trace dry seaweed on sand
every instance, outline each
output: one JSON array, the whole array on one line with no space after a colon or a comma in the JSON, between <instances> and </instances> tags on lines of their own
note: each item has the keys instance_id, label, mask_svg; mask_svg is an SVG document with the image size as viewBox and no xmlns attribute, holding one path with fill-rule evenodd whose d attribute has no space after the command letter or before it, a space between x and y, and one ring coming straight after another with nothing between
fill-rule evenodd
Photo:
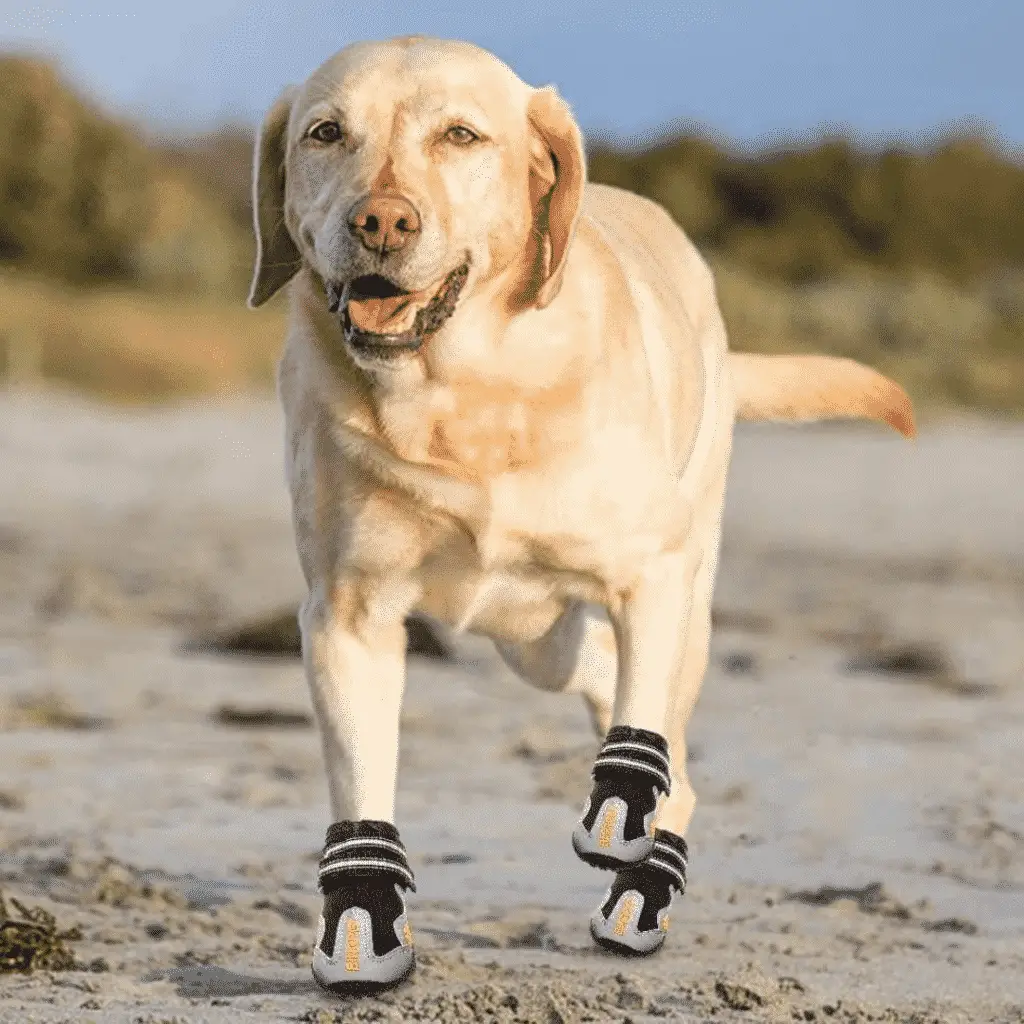
<instances>
[{"instance_id":1,"label":"dry seaweed on sand","mask_svg":"<svg viewBox=\"0 0 1024 1024\"><path fill-rule=\"evenodd\" d=\"M851 901L863 912L904 920L909 920L913 915L909 908L891 896L886 890L882 882L875 881L861 887L839 887L824 885L815 890L802 890L788 893L786 899L812 906L827 907L841 901Z\"/></svg>"},{"instance_id":2,"label":"dry seaweed on sand","mask_svg":"<svg viewBox=\"0 0 1024 1024\"><path fill-rule=\"evenodd\" d=\"M948 653L937 644L922 642L875 641L866 643L854 651L844 667L849 674L880 674L904 681L919 682L964 697L990 696L992 687L988 684L964 679L957 671Z\"/></svg>"},{"instance_id":3,"label":"dry seaweed on sand","mask_svg":"<svg viewBox=\"0 0 1024 1024\"><path fill-rule=\"evenodd\" d=\"M271 728L312 728L313 722L311 716L302 711L270 707L243 708L230 703L219 706L210 717L215 724L234 728L252 729Z\"/></svg>"},{"instance_id":4,"label":"dry seaweed on sand","mask_svg":"<svg viewBox=\"0 0 1024 1024\"><path fill-rule=\"evenodd\" d=\"M76 967L75 959L65 942L81 939L81 933L77 926L70 929L58 930L55 916L41 907L28 908L13 896L6 900L0 892L0 972L6 973L17 972L28 973L34 970L70 970ZM8 902L18 916L13 917Z\"/></svg>"},{"instance_id":5,"label":"dry seaweed on sand","mask_svg":"<svg viewBox=\"0 0 1024 1024\"><path fill-rule=\"evenodd\" d=\"M265 658L301 658L301 637L296 610L289 608L264 617L225 627L219 631L206 633L189 638L185 644L185 651L192 653L210 653ZM439 624L418 615L412 615L406 618L407 650L409 654L449 663L457 662L457 653L449 637Z\"/></svg>"},{"instance_id":6,"label":"dry seaweed on sand","mask_svg":"<svg viewBox=\"0 0 1024 1024\"><path fill-rule=\"evenodd\" d=\"M11 700L6 708L0 708L0 728L11 729L61 729L73 731L89 731L107 728L111 723L105 718L81 712L72 707L64 696L51 690L38 694L24 694Z\"/></svg>"}]
</instances>

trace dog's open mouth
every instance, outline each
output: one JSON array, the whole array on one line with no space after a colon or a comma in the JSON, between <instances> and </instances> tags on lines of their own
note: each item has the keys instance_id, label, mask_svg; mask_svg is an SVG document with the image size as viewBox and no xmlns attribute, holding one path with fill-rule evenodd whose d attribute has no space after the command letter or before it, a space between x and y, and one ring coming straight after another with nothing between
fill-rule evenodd
<instances>
[{"instance_id":1,"label":"dog's open mouth","mask_svg":"<svg viewBox=\"0 0 1024 1024\"><path fill-rule=\"evenodd\" d=\"M375 274L358 277L343 285L328 283L326 287L330 312L340 312L346 341L353 349L375 358L387 359L418 350L426 337L440 329L454 311L459 295L468 275L469 267L467 261L447 275L441 282L421 291L407 292L383 276Z\"/></svg>"}]
</instances>

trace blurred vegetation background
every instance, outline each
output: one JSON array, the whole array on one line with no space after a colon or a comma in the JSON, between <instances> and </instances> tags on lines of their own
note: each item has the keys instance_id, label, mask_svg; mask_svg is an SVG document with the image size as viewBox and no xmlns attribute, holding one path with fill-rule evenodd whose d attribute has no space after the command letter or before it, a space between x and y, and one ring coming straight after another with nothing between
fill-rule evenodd
<instances>
[{"instance_id":1,"label":"blurred vegetation background","mask_svg":"<svg viewBox=\"0 0 1024 1024\"><path fill-rule=\"evenodd\" d=\"M1024 414L1024 161L991 138L967 132L876 152L836 135L803 146L742 155L698 129L680 131L638 151L592 141L589 156L590 177L644 194L664 205L712 262L734 349L831 352L864 360L899 379L921 407L963 406L1014 415ZM186 140L149 138L141 127L114 118L84 97L53 67L32 57L0 56L0 197L0 362L11 384L51 381L121 402L269 387L283 332L283 305L278 299L257 313L243 307L253 252L249 192L253 131L244 124Z\"/></svg>"}]
</instances>

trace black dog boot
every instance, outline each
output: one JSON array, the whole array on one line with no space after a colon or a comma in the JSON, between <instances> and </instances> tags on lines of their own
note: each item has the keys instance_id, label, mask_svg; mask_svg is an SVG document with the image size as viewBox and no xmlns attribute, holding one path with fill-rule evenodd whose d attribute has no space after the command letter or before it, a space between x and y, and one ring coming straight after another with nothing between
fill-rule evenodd
<instances>
[{"instance_id":1,"label":"black dog boot","mask_svg":"<svg viewBox=\"0 0 1024 1024\"><path fill-rule=\"evenodd\" d=\"M318 885L325 898L312 960L313 979L322 987L337 994L379 991L399 983L410 974L416 962L403 893L407 889L415 890L414 878L396 827L384 821L340 821L329 827L323 856L319 864Z\"/></svg>"},{"instance_id":2,"label":"black dog boot","mask_svg":"<svg viewBox=\"0 0 1024 1024\"><path fill-rule=\"evenodd\" d=\"M654 823L659 804L670 792L668 742L656 732L615 725L609 730L592 770L595 785L572 836L573 847L580 858L596 868L616 869L641 861L651 853L654 845Z\"/></svg>"},{"instance_id":3,"label":"black dog boot","mask_svg":"<svg viewBox=\"0 0 1024 1024\"><path fill-rule=\"evenodd\" d=\"M642 862L620 870L602 905L591 918L591 934L597 944L618 954L630 956L650 955L659 949L664 942L669 923L668 912L675 895L685 893L688 854L685 839L666 830L656 829L652 853Z\"/></svg>"}]
</instances>

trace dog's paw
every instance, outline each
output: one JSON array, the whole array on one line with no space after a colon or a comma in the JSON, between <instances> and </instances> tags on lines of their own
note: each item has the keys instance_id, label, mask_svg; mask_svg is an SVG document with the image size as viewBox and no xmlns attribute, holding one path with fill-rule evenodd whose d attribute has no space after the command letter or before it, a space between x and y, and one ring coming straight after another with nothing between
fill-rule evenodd
<instances>
[{"instance_id":1,"label":"dog's paw","mask_svg":"<svg viewBox=\"0 0 1024 1024\"><path fill-rule=\"evenodd\" d=\"M416 888L398 832L389 822L365 821L340 822L330 826L318 874L318 885L325 898L312 959L312 976L321 987L338 994L380 991L404 981L415 967L415 956L403 891Z\"/></svg>"},{"instance_id":2,"label":"dog's paw","mask_svg":"<svg viewBox=\"0 0 1024 1024\"><path fill-rule=\"evenodd\" d=\"M604 902L591 918L590 931L596 943L609 951L628 956L645 956L656 952L664 943L669 923L668 913L675 896L684 894L686 886L687 848L684 838L660 829L656 831L652 853L641 863L620 870L608 891Z\"/></svg>"},{"instance_id":3,"label":"dog's paw","mask_svg":"<svg viewBox=\"0 0 1024 1024\"><path fill-rule=\"evenodd\" d=\"M654 845L654 824L660 803L670 792L668 742L656 732L616 725L609 731L591 772L595 785L572 836L573 847L580 858L596 868L615 869L641 861L651 853Z\"/></svg>"}]
</instances>

